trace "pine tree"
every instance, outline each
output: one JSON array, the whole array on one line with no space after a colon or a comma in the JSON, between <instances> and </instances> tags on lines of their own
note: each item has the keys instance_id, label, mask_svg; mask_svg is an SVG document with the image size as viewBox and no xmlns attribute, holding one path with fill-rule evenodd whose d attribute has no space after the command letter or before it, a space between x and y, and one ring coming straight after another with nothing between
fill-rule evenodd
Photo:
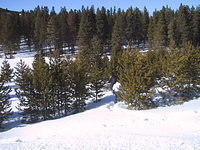
<instances>
[{"instance_id":1,"label":"pine tree","mask_svg":"<svg viewBox=\"0 0 200 150\"><path fill-rule=\"evenodd\" d=\"M165 13L166 9L164 6L163 8L159 13L158 21L156 25L155 34L154 44L156 47L160 47L164 46L164 47L168 46L168 36L167 31L168 33L167 23L165 19Z\"/></svg>"},{"instance_id":2,"label":"pine tree","mask_svg":"<svg viewBox=\"0 0 200 150\"><path fill-rule=\"evenodd\" d=\"M110 66L111 76L116 78L117 80L119 73L118 69L117 67L119 66L118 59L121 57L122 51L123 53L121 45L119 43L115 43L115 45L113 45L112 49L112 53L111 57Z\"/></svg>"},{"instance_id":3,"label":"pine tree","mask_svg":"<svg viewBox=\"0 0 200 150\"><path fill-rule=\"evenodd\" d=\"M81 112L85 110L85 104L86 106L85 100L87 99L88 95L88 88L86 86L88 81L85 72L83 70L81 62L77 59L75 62L71 62L70 66L69 67L70 80L71 90L71 95L73 98L73 108L75 112L76 113Z\"/></svg>"},{"instance_id":4,"label":"pine tree","mask_svg":"<svg viewBox=\"0 0 200 150\"><path fill-rule=\"evenodd\" d=\"M70 10L68 14L67 21L67 22L69 26L69 44L71 45L69 45L72 50L74 50L74 47L78 38L78 34L80 22L80 15L81 13L76 11L76 10L74 11Z\"/></svg>"},{"instance_id":5,"label":"pine tree","mask_svg":"<svg viewBox=\"0 0 200 150\"><path fill-rule=\"evenodd\" d=\"M85 9L87 10L83 10L83 14L82 15L79 29L78 40L79 53L78 58L81 62L83 65L84 70L85 68L85 72L90 72L91 66L91 60L90 62L91 56L91 41L93 37L93 36L96 32L95 22L96 22L94 17L93 10L91 10Z\"/></svg>"},{"instance_id":6,"label":"pine tree","mask_svg":"<svg viewBox=\"0 0 200 150\"><path fill-rule=\"evenodd\" d=\"M36 92L34 88L32 75L32 71L21 59L20 61L17 65L15 75L16 73L16 78L15 80L16 84L18 87L16 90L16 94L19 99L20 103L19 104L19 108L23 113L24 117L23 117L25 121L32 122L38 121L40 113L39 114L40 109L38 105L37 104L37 97Z\"/></svg>"},{"instance_id":7,"label":"pine tree","mask_svg":"<svg viewBox=\"0 0 200 150\"><path fill-rule=\"evenodd\" d=\"M67 114L71 108L70 109L71 101L70 93L69 68L69 63L67 60L65 61L62 60L57 50L50 59L50 72L52 80L52 87L51 94L54 102L54 112L58 112L58 116L67 115Z\"/></svg>"},{"instance_id":8,"label":"pine tree","mask_svg":"<svg viewBox=\"0 0 200 150\"><path fill-rule=\"evenodd\" d=\"M91 10L85 9L87 10L83 10L81 19L80 24L78 36L78 41L79 49L81 50L83 46L88 45L89 45L89 42L90 44L92 37L93 39L93 36L96 32L96 28L95 24L96 22L94 17L94 13L93 10Z\"/></svg>"},{"instance_id":9,"label":"pine tree","mask_svg":"<svg viewBox=\"0 0 200 150\"><path fill-rule=\"evenodd\" d=\"M198 83L199 85L200 80L199 76L200 76L199 66L199 61L200 57L198 53L198 49L196 49L190 44L186 44L183 48L179 49L176 49L171 52L171 56L169 64L167 65L168 71L166 71L166 75L165 76L167 77L165 82L168 87L170 87L171 91L171 92L175 98L174 102L179 101L183 102L196 96L199 90Z\"/></svg>"},{"instance_id":10,"label":"pine tree","mask_svg":"<svg viewBox=\"0 0 200 150\"><path fill-rule=\"evenodd\" d=\"M134 25L134 16L132 7L128 9L126 13L127 13L126 16L127 27L126 28L126 38L128 46L131 48L131 47L133 44L134 30L133 25L134 27L133 23Z\"/></svg>"},{"instance_id":11,"label":"pine tree","mask_svg":"<svg viewBox=\"0 0 200 150\"><path fill-rule=\"evenodd\" d=\"M35 48L38 52L43 53L44 53L44 47L46 46L46 42L47 28L48 16L49 18L48 12L48 8L46 7L42 8L38 7L36 10L35 24L34 33L34 40Z\"/></svg>"},{"instance_id":12,"label":"pine tree","mask_svg":"<svg viewBox=\"0 0 200 150\"><path fill-rule=\"evenodd\" d=\"M151 63L148 62L148 58L147 55L143 55L137 52L132 52L134 53L128 52L124 52L121 58L121 66L120 70L121 72L119 76L119 81L121 84L121 88L119 92L120 99L125 101L129 106L134 108L135 109L147 109L151 108L155 106L151 99L152 94L155 92L150 89L155 85L155 73L153 69L152 68Z\"/></svg>"},{"instance_id":13,"label":"pine tree","mask_svg":"<svg viewBox=\"0 0 200 150\"><path fill-rule=\"evenodd\" d=\"M168 32L169 46L174 48L178 47L178 42L179 44L178 40L179 42L179 34L177 30L179 30L177 28L177 24L175 20L176 19L172 19L168 27Z\"/></svg>"},{"instance_id":14,"label":"pine tree","mask_svg":"<svg viewBox=\"0 0 200 150\"><path fill-rule=\"evenodd\" d=\"M19 49L19 32L18 34L19 28L18 29L19 23L19 16L16 14L12 14L6 13L4 17L4 22L2 26L1 36L2 46L3 49L6 57L8 58L12 58L13 57L13 53Z\"/></svg>"},{"instance_id":15,"label":"pine tree","mask_svg":"<svg viewBox=\"0 0 200 150\"><path fill-rule=\"evenodd\" d=\"M148 38L148 34L149 20L149 14L145 6L143 13L143 36L144 40L143 38L144 44L147 42Z\"/></svg>"},{"instance_id":16,"label":"pine tree","mask_svg":"<svg viewBox=\"0 0 200 150\"><path fill-rule=\"evenodd\" d=\"M53 95L49 94L51 89L52 81L51 75L49 70L49 66L45 61L44 57L43 57L40 55L36 55L33 64L33 83L36 94L37 100L37 105L39 106L41 115L42 115L44 121L50 118L52 113L54 113L52 110L52 104L53 104L52 100L52 96Z\"/></svg>"},{"instance_id":17,"label":"pine tree","mask_svg":"<svg viewBox=\"0 0 200 150\"><path fill-rule=\"evenodd\" d=\"M136 7L134 10L133 15L134 13L134 20L133 20L134 22L133 27L133 31L134 39L133 39L138 46L139 46L140 42L141 44L143 40L143 25L142 14L140 10Z\"/></svg>"},{"instance_id":18,"label":"pine tree","mask_svg":"<svg viewBox=\"0 0 200 150\"><path fill-rule=\"evenodd\" d=\"M10 65L6 60L4 61L3 62L1 68L1 70L0 81L6 83L6 82L10 82L13 77L12 73L13 75L13 69L11 69Z\"/></svg>"},{"instance_id":19,"label":"pine tree","mask_svg":"<svg viewBox=\"0 0 200 150\"><path fill-rule=\"evenodd\" d=\"M60 46L62 48L70 45L70 41L71 39L69 38L72 38L71 35L69 25L67 21L68 17L68 12L67 12L65 7L63 8L62 8L59 14L58 19L59 27L57 27L59 32Z\"/></svg>"},{"instance_id":20,"label":"pine tree","mask_svg":"<svg viewBox=\"0 0 200 150\"><path fill-rule=\"evenodd\" d=\"M193 36L192 34L193 39L192 40L194 45L196 46L200 46L200 7L199 8L198 6L194 12L192 19L192 30Z\"/></svg>"},{"instance_id":21,"label":"pine tree","mask_svg":"<svg viewBox=\"0 0 200 150\"><path fill-rule=\"evenodd\" d=\"M47 37L46 35L47 39L46 40L49 47L50 53L52 53L52 49L54 50L58 50L60 46L59 45L59 34L58 27L59 29L58 21L58 17L55 15L53 15L49 20L47 26Z\"/></svg>"},{"instance_id":22,"label":"pine tree","mask_svg":"<svg viewBox=\"0 0 200 150\"><path fill-rule=\"evenodd\" d=\"M119 9L117 14L116 15L115 23L114 24L112 34L112 46L114 43L118 43L123 44L125 41L125 34L124 30L126 26L125 22L126 23L124 12L120 12L122 11Z\"/></svg>"},{"instance_id":23,"label":"pine tree","mask_svg":"<svg viewBox=\"0 0 200 150\"><path fill-rule=\"evenodd\" d=\"M2 81L1 80L0 87L0 128L2 127L2 123L10 113L11 111L11 104L9 100L10 99L9 94L11 91L11 90L7 85L6 87Z\"/></svg>"},{"instance_id":24,"label":"pine tree","mask_svg":"<svg viewBox=\"0 0 200 150\"><path fill-rule=\"evenodd\" d=\"M100 9L97 9L96 18L96 27L97 31L96 34L101 41L101 42L105 44L107 42L108 36L108 31L109 33L108 28L108 22L106 14L106 11L104 7L102 7L100 11Z\"/></svg>"},{"instance_id":25,"label":"pine tree","mask_svg":"<svg viewBox=\"0 0 200 150\"><path fill-rule=\"evenodd\" d=\"M187 43L187 42L191 42L191 36L192 38L191 29L191 17L190 10L188 6L181 5L178 12L178 16L177 21L178 19L178 24L180 31L181 36L180 43L181 46L185 46L183 45Z\"/></svg>"},{"instance_id":26,"label":"pine tree","mask_svg":"<svg viewBox=\"0 0 200 150\"><path fill-rule=\"evenodd\" d=\"M106 80L106 63L104 58L103 57L103 46L100 41L97 37L94 37L92 40L92 52L91 68L92 68L90 73L89 75L91 87L92 91L94 91L93 97L95 98L95 102L99 101L102 96L103 96L102 89L104 87Z\"/></svg>"}]
</instances>

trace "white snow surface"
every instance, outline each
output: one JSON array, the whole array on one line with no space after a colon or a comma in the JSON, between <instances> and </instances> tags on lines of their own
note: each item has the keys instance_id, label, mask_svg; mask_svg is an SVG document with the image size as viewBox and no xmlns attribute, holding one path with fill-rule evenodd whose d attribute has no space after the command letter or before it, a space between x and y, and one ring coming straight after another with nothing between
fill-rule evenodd
<instances>
[{"instance_id":1,"label":"white snow surface","mask_svg":"<svg viewBox=\"0 0 200 150\"><path fill-rule=\"evenodd\" d=\"M113 86L113 88L112 86L113 91L118 92L121 85L119 82L116 82Z\"/></svg>"},{"instance_id":2,"label":"white snow surface","mask_svg":"<svg viewBox=\"0 0 200 150\"><path fill-rule=\"evenodd\" d=\"M80 113L57 119L31 124L24 124L20 123L20 116L16 108L18 101L13 90L11 94L13 95L11 99L14 114L7 120L8 126L4 132L0 132L0 150L78 150L200 150L200 98L192 100L181 105L166 107L160 107L155 109L139 111L131 110L127 109L127 105L122 102L114 103L114 97L111 91L105 91L105 95L101 102L88 104L85 112ZM8 60L13 68L20 59L25 60L26 63L30 65L33 60L32 56L24 58L17 58ZM10 87L16 88L13 82ZM0 58L0 64L4 61Z\"/></svg>"}]
</instances>

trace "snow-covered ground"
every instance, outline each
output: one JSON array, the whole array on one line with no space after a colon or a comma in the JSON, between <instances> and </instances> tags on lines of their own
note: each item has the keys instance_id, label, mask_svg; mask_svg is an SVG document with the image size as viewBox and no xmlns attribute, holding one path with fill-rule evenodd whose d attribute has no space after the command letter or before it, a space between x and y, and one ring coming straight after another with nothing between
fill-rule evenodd
<instances>
[{"instance_id":1,"label":"snow-covered ground","mask_svg":"<svg viewBox=\"0 0 200 150\"><path fill-rule=\"evenodd\" d=\"M20 124L20 116L16 108L18 101L13 90L11 99L14 113L8 120L8 126L5 132L0 132L0 150L52 150L56 149L67 150L200 150L200 98L198 99L192 100L181 105L166 107L160 107L156 109L141 111L128 110L126 105L122 102L114 103L114 97L111 91L105 91L105 95L101 102L93 104L88 104L86 112L84 112L53 120L45 121L33 124ZM33 60L33 57L24 57L22 58L18 57L15 59L8 60L13 68L20 59L25 60L26 63L30 65ZM13 82L11 87L15 88ZM0 58L0 65L2 61Z\"/></svg>"}]
</instances>

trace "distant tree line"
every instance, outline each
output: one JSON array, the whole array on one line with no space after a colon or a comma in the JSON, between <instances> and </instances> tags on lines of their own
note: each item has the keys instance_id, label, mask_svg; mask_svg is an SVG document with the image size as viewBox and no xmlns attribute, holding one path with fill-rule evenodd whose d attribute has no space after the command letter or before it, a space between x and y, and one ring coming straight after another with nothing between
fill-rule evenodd
<instances>
[{"instance_id":1,"label":"distant tree line","mask_svg":"<svg viewBox=\"0 0 200 150\"><path fill-rule=\"evenodd\" d=\"M26 11L22 10L21 12L4 11L0 10L0 42L1 48L6 53L12 53L17 51L26 46L30 50L34 49L44 54L46 49L50 52L56 49L60 49L61 54L66 47L73 50L75 45L76 46L82 43L88 43L95 34L103 44L104 48L109 50L112 45L117 42L130 48L147 44L152 48L156 46L165 47L171 46L182 47L185 43L190 42L195 46L199 46L200 42L200 7L190 7L183 5L181 5L178 10L172 10L171 8L165 7L158 11L154 11L151 17L147 9L141 10L140 9L131 7L126 10L116 9L117 8L106 9L103 7L95 10L93 6L90 8L83 8L80 10L66 10L65 7L61 9L59 13L55 12L54 7L49 11L48 7L38 7L30 11ZM80 43L80 39L84 39L85 39Z\"/></svg>"}]
</instances>

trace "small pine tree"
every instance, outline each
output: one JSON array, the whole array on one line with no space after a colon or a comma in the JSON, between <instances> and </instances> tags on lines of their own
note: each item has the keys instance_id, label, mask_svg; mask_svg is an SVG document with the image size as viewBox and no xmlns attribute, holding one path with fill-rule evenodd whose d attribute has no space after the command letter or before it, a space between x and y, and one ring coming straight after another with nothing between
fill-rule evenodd
<instances>
[{"instance_id":1,"label":"small pine tree","mask_svg":"<svg viewBox=\"0 0 200 150\"><path fill-rule=\"evenodd\" d=\"M36 95L37 106L39 107L41 115L44 121L50 118L52 113L54 113L52 110L53 101L52 100L52 95L50 94L52 82L51 74L49 69L49 65L45 62L44 56L43 58L41 55L36 55L33 64L33 82L34 90L36 91Z\"/></svg>"},{"instance_id":2,"label":"small pine tree","mask_svg":"<svg viewBox=\"0 0 200 150\"><path fill-rule=\"evenodd\" d=\"M148 58L146 54L143 55L137 52L132 53L128 52L124 52L121 59L120 63L121 65L120 70L119 81L121 84L121 88L119 92L119 96L121 100L125 101L128 104L135 109L148 109L154 107L154 104L151 99L151 95L155 92L150 89L155 85L155 73L153 68L152 70L152 65L148 62Z\"/></svg>"},{"instance_id":3,"label":"small pine tree","mask_svg":"<svg viewBox=\"0 0 200 150\"><path fill-rule=\"evenodd\" d=\"M87 98L89 93L88 92L88 88L86 87L88 80L84 71L83 72L82 64L81 64L79 59L78 58L75 62L71 62L70 66L69 67L69 72L71 91L71 96L73 99L73 108L77 114L77 112L81 112L85 110L85 105L86 105L85 101Z\"/></svg>"},{"instance_id":4,"label":"small pine tree","mask_svg":"<svg viewBox=\"0 0 200 150\"><path fill-rule=\"evenodd\" d=\"M4 86L4 83L1 82L0 85L0 128L2 127L2 123L9 114L10 114L11 108L10 109L11 104L9 100L10 99L9 94L11 91L11 90L8 86Z\"/></svg>"},{"instance_id":5,"label":"small pine tree","mask_svg":"<svg viewBox=\"0 0 200 150\"><path fill-rule=\"evenodd\" d=\"M0 81L5 82L10 82L13 77L12 75L13 71L13 69L11 69L10 64L9 65L8 61L4 60L6 61L3 61L1 68L1 72Z\"/></svg>"},{"instance_id":6,"label":"small pine tree","mask_svg":"<svg viewBox=\"0 0 200 150\"><path fill-rule=\"evenodd\" d=\"M103 47L100 41L97 37L94 37L92 41L92 53L91 68L92 68L90 73L89 76L90 80L91 88L94 92L93 97L95 98L95 102L99 101L99 99L102 95L103 97L102 88L104 87L106 80L106 76L105 72L106 68L106 63L103 58Z\"/></svg>"},{"instance_id":7,"label":"small pine tree","mask_svg":"<svg viewBox=\"0 0 200 150\"><path fill-rule=\"evenodd\" d=\"M118 78L118 73L119 75L118 69L117 69L119 65L118 60L121 56L122 52L122 49L120 44L119 43L115 43L112 48L112 52L110 64L110 68L111 76L116 77L114 78Z\"/></svg>"},{"instance_id":8,"label":"small pine tree","mask_svg":"<svg viewBox=\"0 0 200 150\"><path fill-rule=\"evenodd\" d=\"M24 119L27 121L33 122L38 120L39 107L36 104L37 100L36 102L35 96L36 98L36 93L33 86L32 74L32 70L21 60L20 61L17 65L15 75L16 73L16 78L15 80L16 84L18 87L16 90L16 94L19 99L20 103L19 102L19 107L18 109L22 111L24 116Z\"/></svg>"},{"instance_id":9,"label":"small pine tree","mask_svg":"<svg viewBox=\"0 0 200 150\"><path fill-rule=\"evenodd\" d=\"M52 84L51 93L54 103L53 101L54 108L54 112L58 112L58 116L67 115L67 114L70 110L71 101L70 92L70 86L68 68L69 68L69 64L68 60L64 61L61 58L59 54L59 52L54 52L53 56L50 59L50 72L52 80Z\"/></svg>"},{"instance_id":10,"label":"small pine tree","mask_svg":"<svg viewBox=\"0 0 200 150\"><path fill-rule=\"evenodd\" d=\"M199 50L195 48L189 43L182 48L183 49L178 49L174 50L171 54L171 58L170 62L168 66L168 72L166 76L167 76L168 80L167 81L167 85L172 89L170 90L174 92L174 95L178 98L173 98L178 100L185 101L196 96L199 90L199 87L198 87L200 80L199 62L200 58L199 54Z\"/></svg>"}]
</instances>

